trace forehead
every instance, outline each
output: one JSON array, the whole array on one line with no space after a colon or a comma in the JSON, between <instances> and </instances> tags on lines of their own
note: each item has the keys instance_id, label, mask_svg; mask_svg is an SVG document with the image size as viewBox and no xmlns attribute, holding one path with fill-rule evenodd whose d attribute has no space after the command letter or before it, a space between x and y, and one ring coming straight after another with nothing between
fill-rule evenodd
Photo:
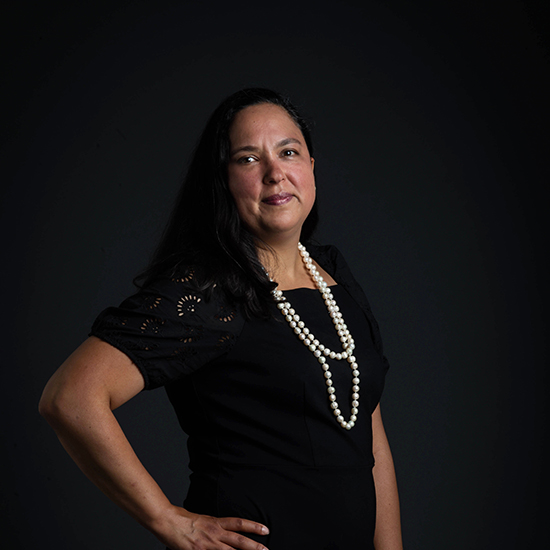
<instances>
[{"instance_id":1,"label":"forehead","mask_svg":"<svg viewBox=\"0 0 550 550\"><path fill-rule=\"evenodd\" d=\"M236 114L230 129L230 138L232 142L237 139L243 138L250 138L256 135L269 133L280 134L288 134L283 137L303 137L300 129L285 109L277 105L267 103L249 106L243 109Z\"/></svg>"}]
</instances>

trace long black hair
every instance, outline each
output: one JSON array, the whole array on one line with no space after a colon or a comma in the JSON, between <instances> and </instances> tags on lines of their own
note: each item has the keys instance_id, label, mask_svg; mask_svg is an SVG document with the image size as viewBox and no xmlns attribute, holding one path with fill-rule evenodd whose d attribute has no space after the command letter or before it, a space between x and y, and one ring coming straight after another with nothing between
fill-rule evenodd
<instances>
[{"instance_id":1,"label":"long black hair","mask_svg":"<svg viewBox=\"0 0 550 550\"><path fill-rule=\"evenodd\" d=\"M233 198L228 187L227 169L230 150L229 130L236 114L246 107L264 103L273 104L284 108L301 131L311 156L313 156L313 145L308 125L289 99L274 91L262 88L247 88L230 95L218 106L209 119L195 149L164 233L148 267L133 281L139 286L146 285L160 274L172 273L183 266L193 269L200 288L210 295L214 287L219 286L230 299L243 305L245 312L248 316L267 316L273 285L266 276L257 255L255 238L241 221ZM318 221L318 211L316 201L302 227L301 242L307 243L314 231Z\"/></svg>"}]
</instances>

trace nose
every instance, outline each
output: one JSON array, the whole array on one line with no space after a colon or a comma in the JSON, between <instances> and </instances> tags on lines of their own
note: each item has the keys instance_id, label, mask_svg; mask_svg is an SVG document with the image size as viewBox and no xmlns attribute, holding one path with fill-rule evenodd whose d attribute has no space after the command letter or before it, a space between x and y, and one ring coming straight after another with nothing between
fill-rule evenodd
<instances>
[{"instance_id":1,"label":"nose","mask_svg":"<svg viewBox=\"0 0 550 550\"><path fill-rule=\"evenodd\" d=\"M263 183L267 185L279 183L285 179L285 174L280 164L277 160L271 159L266 162L264 175L263 179Z\"/></svg>"}]
</instances>

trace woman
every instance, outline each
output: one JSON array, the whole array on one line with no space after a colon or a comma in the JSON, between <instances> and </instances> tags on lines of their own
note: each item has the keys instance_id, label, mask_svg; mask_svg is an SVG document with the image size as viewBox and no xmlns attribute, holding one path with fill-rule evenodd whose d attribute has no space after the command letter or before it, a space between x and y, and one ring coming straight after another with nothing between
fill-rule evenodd
<instances>
[{"instance_id":1,"label":"woman","mask_svg":"<svg viewBox=\"0 0 550 550\"><path fill-rule=\"evenodd\" d=\"M90 337L66 361L47 384L39 408L79 467L114 501L173 550L216 549L270 550L371 548L393 550L402 548L397 491L391 454L382 423L379 401L388 364L383 357L378 328L363 294L337 249L309 244L317 220L313 150L308 127L288 100L267 89L245 89L229 97L214 111L199 141L168 227L144 279L142 289L117 308L108 308L96 319ZM134 453L111 411L143 390L164 385L188 438L192 482L183 508L170 503Z\"/></svg>"}]
</instances>

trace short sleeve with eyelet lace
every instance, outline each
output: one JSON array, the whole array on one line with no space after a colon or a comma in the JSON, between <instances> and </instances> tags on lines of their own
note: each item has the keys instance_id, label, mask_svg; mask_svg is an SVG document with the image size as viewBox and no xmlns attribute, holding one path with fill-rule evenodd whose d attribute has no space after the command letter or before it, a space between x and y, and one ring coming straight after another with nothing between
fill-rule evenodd
<instances>
[{"instance_id":1,"label":"short sleeve with eyelet lace","mask_svg":"<svg viewBox=\"0 0 550 550\"><path fill-rule=\"evenodd\" d=\"M126 300L118 307L109 307L98 316L93 325L90 334L103 340L125 353L139 369L145 379L145 389L154 389L181 378L228 352L232 347L244 324L244 319L233 306L219 296L207 301L194 284L193 272L169 277L161 277Z\"/></svg>"}]
</instances>

